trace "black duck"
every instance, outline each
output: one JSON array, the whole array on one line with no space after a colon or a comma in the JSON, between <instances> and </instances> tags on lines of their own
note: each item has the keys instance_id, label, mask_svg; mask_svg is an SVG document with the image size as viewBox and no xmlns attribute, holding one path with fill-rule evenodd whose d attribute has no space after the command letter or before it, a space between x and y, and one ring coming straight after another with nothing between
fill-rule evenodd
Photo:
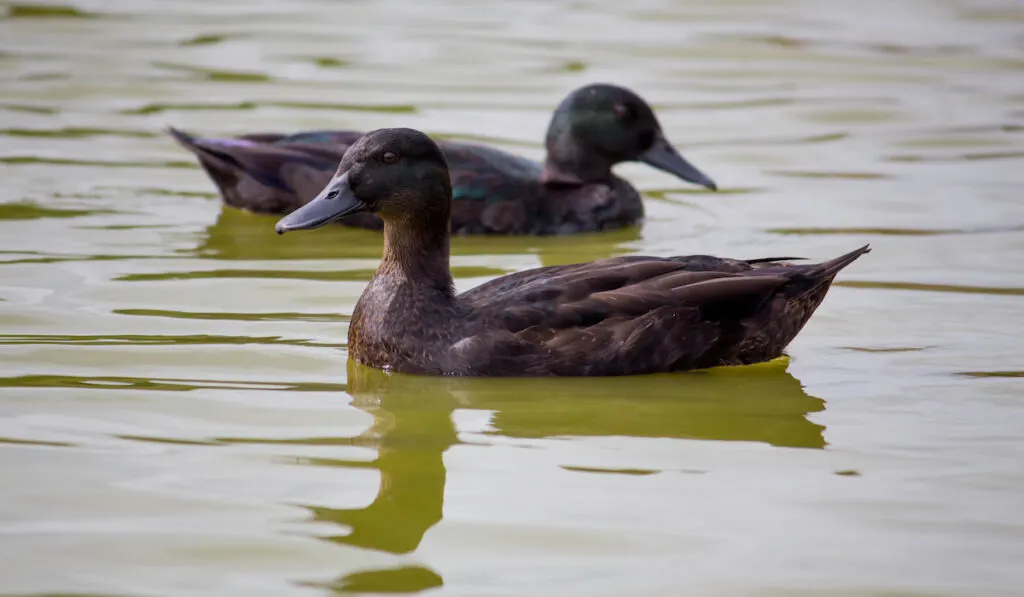
<instances>
[{"instance_id":1,"label":"black duck","mask_svg":"<svg viewBox=\"0 0 1024 597\"><path fill-rule=\"evenodd\" d=\"M637 224L645 214L640 196L632 185L611 173L613 165L628 161L641 161L693 183L716 190L715 183L685 160L665 137L651 107L631 90L611 85L594 84L572 91L556 109L546 134L547 155L544 165L485 145L448 141L438 143L447 158L453 183L452 230L454 234L566 234L619 228ZM230 139L199 139L172 127L169 132L198 158L201 165L218 187L226 204L259 213L288 214L309 201L327 184L345 152L363 133L351 131L314 131L291 134L256 134ZM383 223L372 213L361 213L338 219L341 224L379 230Z\"/></svg>"},{"instance_id":2,"label":"black duck","mask_svg":"<svg viewBox=\"0 0 1024 597\"><path fill-rule=\"evenodd\" d=\"M349 355L358 362L379 369L417 374L479 376L601 376L643 374L762 362L780 356L823 300L835 275L870 249L866 246L820 264L792 265L773 259L735 260L702 255L670 257L624 256L587 263L539 268L500 277L456 296L449 267L451 181L443 152L426 134L410 129L381 129L365 135L347 151L332 179L313 201L278 221L278 233L318 227L350 214L370 211L384 221L384 252L381 264L355 307L348 333Z\"/></svg>"}]
</instances>

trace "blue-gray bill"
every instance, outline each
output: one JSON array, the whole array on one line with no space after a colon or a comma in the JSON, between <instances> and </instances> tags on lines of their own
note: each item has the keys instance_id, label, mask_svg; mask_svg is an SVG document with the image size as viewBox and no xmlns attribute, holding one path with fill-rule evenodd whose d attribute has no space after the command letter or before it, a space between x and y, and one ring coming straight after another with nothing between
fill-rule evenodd
<instances>
[{"instance_id":1,"label":"blue-gray bill","mask_svg":"<svg viewBox=\"0 0 1024 597\"><path fill-rule=\"evenodd\" d=\"M672 174L684 180L717 192L717 184L691 164L659 133L652 147L639 156L639 161Z\"/></svg>"},{"instance_id":2,"label":"blue-gray bill","mask_svg":"<svg viewBox=\"0 0 1024 597\"><path fill-rule=\"evenodd\" d=\"M278 221L275 227L276 233L281 234L294 230L313 229L327 224L348 215L361 212L366 209L366 205L354 195L348 181L348 172L338 177L333 178L327 186L312 200Z\"/></svg>"}]
</instances>

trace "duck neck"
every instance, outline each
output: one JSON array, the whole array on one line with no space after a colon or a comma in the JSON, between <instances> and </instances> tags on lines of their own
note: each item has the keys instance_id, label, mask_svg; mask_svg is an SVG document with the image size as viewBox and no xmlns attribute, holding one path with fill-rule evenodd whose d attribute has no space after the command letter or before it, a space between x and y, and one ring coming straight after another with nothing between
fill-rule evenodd
<instances>
[{"instance_id":1,"label":"duck neck","mask_svg":"<svg viewBox=\"0 0 1024 597\"><path fill-rule=\"evenodd\" d=\"M437 217L417 220L409 219L399 222L384 221L384 244L383 257L377 274L403 277L406 282L415 286L425 286L438 291L448 298L454 297L454 285L450 270L450 238L448 218L446 213L444 218Z\"/></svg>"},{"instance_id":2,"label":"duck neck","mask_svg":"<svg viewBox=\"0 0 1024 597\"><path fill-rule=\"evenodd\" d=\"M557 135L548 137L547 152L544 167L544 182L551 184L560 184L579 185L607 181L612 177L611 168L613 164L601 157L585 151L568 135Z\"/></svg>"}]
</instances>

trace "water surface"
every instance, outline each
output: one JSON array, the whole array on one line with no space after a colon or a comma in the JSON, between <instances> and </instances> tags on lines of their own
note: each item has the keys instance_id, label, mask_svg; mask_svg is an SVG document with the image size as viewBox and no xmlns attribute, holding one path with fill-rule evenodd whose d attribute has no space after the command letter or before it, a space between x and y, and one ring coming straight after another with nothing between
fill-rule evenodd
<instances>
[{"instance_id":1,"label":"water surface","mask_svg":"<svg viewBox=\"0 0 1024 597\"><path fill-rule=\"evenodd\" d=\"M574 1L468 2L86 0L73 4L4 3L0 10L0 470L0 595L306 595L422 592L441 595L1001 596L1023 594L1024 377L1024 209L1024 9L1013 0L834 0ZM870 241L875 250L848 269L783 361L745 368L617 380L430 380L390 377L346 365L346 321L381 252L378 234L337 228L276 237L272 219L221 208L209 180L160 129L170 124L202 135L321 128L418 127L438 136L482 140L537 159L550 112L568 90L597 79L631 86L654 103L668 136L723 189L711 195L637 163L617 169L645 192L648 219L642 228L568 239L458 239L453 264L460 289L520 269L628 253L830 257Z\"/></svg>"}]
</instances>

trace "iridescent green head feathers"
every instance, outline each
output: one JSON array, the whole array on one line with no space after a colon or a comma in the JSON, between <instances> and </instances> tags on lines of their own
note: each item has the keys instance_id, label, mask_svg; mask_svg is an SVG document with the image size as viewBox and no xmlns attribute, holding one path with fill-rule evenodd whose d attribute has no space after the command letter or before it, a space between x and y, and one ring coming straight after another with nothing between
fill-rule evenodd
<instances>
[{"instance_id":1,"label":"iridescent green head feathers","mask_svg":"<svg viewBox=\"0 0 1024 597\"><path fill-rule=\"evenodd\" d=\"M554 183L578 184L605 181L611 174L611 167L618 163L630 161L640 161L675 175L684 180L716 190L716 185L712 180L686 161L667 140L651 107L639 96L628 89L608 84L592 84L578 89L569 94L556 109L549 126L546 139L548 154L545 166L545 180Z\"/></svg>"}]
</instances>

